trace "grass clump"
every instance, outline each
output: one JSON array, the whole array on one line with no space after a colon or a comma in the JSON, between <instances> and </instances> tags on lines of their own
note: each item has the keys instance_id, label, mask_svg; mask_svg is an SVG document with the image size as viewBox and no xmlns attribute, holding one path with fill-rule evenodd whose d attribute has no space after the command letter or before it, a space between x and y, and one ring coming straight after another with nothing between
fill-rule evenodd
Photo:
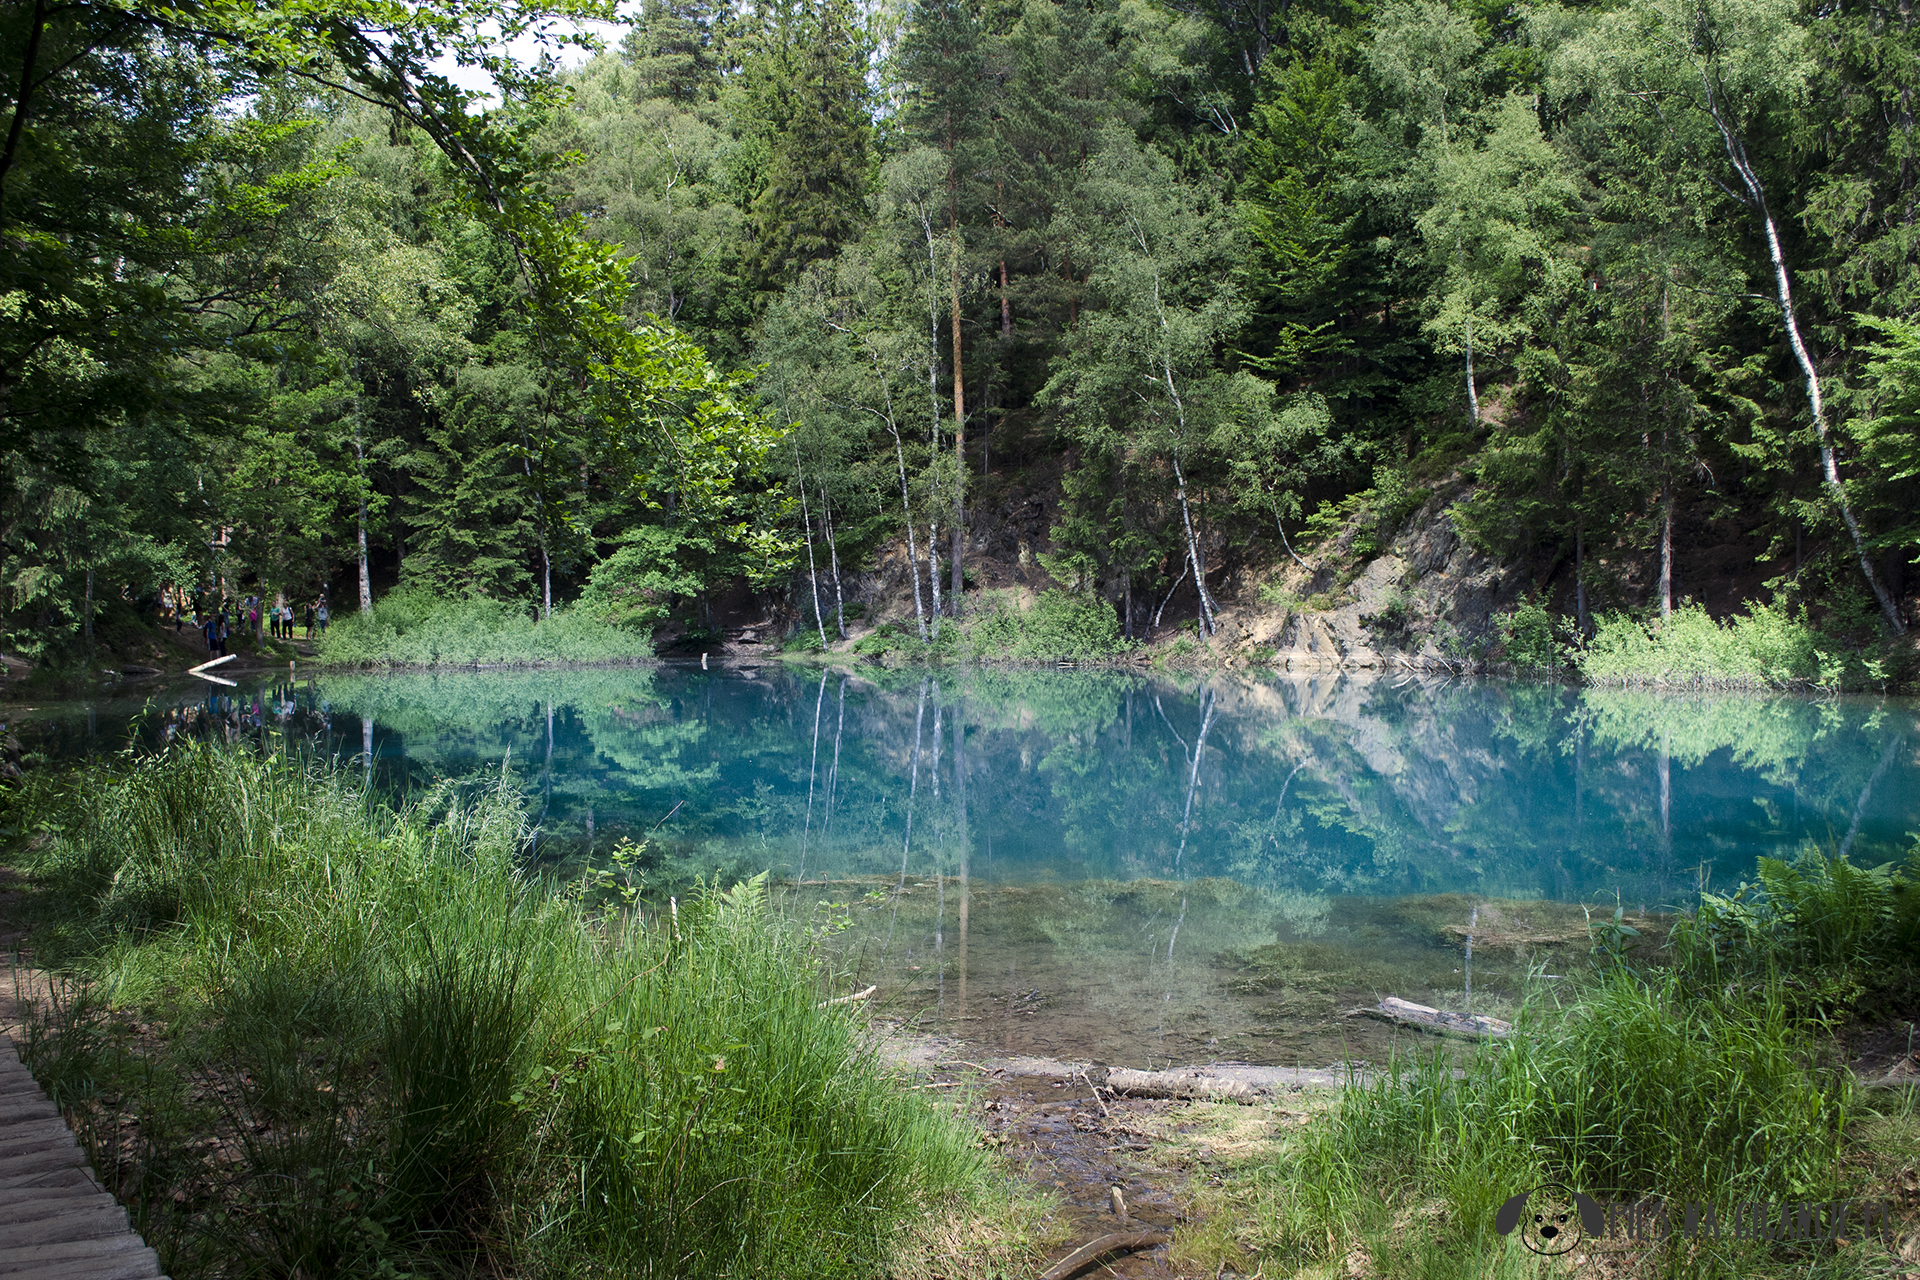
<instances>
[{"instance_id":1,"label":"grass clump","mask_svg":"<svg viewBox=\"0 0 1920 1280\"><path fill-rule=\"evenodd\" d=\"M1457 1056L1440 1048L1400 1061L1345 1089L1337 1105L1282 1144L1276 1159L1251 1173L1255 1216L1243 1224L1239 1244L1282 1272L1363 1258L1371 1274L1444 1277L1532 1276L1541 1261L1495 1230L1495 1212L1511 1196L1554 1181L1616 1205L1656 1198L1676 1208L1689 1200L1715 1204L1723 1214L1739 1203L1834 1199L1848 1192L1842 1158L1865 1108L1850 1075L1818 1068L1814 1030L1795 1019L1777 991L1732 1002L1706 1001L1674 971L1647 978L1617 964L1564 1004L1538 992L1520 1008L1514 1037ZM1746 1277L1768 1256L1767 1242L1727 1241L1693 1255L1673 1244L1662 1263L1674 1274Z\"/></svg>"},{"instance_id":2,"label":"grass clump","mask_svg":"<svg viewBox=\"0 0 1920 1280\"><path fill-rule=\"evenodd\" d=\"M1700 605L1688 603L1659 625L1643 624L1619 612L1599 617L1593 638L1572 659L1587 683L1598 685L1643 685L1725 689L1806 688L1858 688L1883 682L1887 675L1879 662L1844 654L1800 615L1761 603L1752 603L1748 613L1720 623Z\"/></svg>"},{"instance_id":3,"label":"grass clump","mask_svg":"<svg viewBox=\"0 0 1920 1280\"><path fill-rule=\"evenodd\" d=\"M72 774L56 802L41 787L18 828L42 833L29 865L40 888L37 955L81 980L81 994L33 1029L28 1061L70 1107L94 1118L95 1162L130 1200L170 1274L347 1276L416 1274L855 1275L911 1270L925 1225L963 1214L990 1189L970 1129L924 1097L902 1089L875 1058L856 1011L825 1006L819 957L770 913L764 883L709 889L661 918L615 899L595 909L522 873L528 826L512 780L468 796L448 787L398 814L371 805L349 777L192 745L161 756ZM119 1136L138 1130L151 1140L128 1150Z\"/></svg>"},{"instance_id":4,"label":"grass clump","mask_svg":"<svg viewBox=\"0 0 1920 1280\"><path fill-rule=\"evenodd\" d=\"M1614 1206L1663 1204L1676 1229L1689 1203L1711 1206L1719 1222L1754 1206L1781 1206L1888 1199L1912 1153L1892 1140L1912 1131L1913 1096L1866 1089L1835 1059L1835 1036L1849 1016L1872 1018L1872 992L1898 1003L1913 987L1920 911L1920 846L1907 868L1862 868L1815 849L1794 860L1760 859L1755 880L1728 895L1705 894L1698 911L1678 917L1657 955L1616 918L1589 928L1591 972L1549 983L1536 971L1515 1014L1512 1037L1475 1046L1444 1045L1389 1062L1274 1142L1273 1153L1240 1172L1232 1199L1206 1206L1232 1222L1210 1228L1217 1260L1272 1274L1514 1278L1562 1274L1496 1228L1497 1209L1515 1195L1555 1182ZM1897 1266L1882 1235L1833 1241L1629 1234L1622 1217L1593 1248L1644 1275L1881 1277Z\"/></svg>"},{"instance_id":5,"label":"grass clump","mask_svg":"<svg viewBox=\"0 0 1920 1280\"><path fill-rule=\"evenodd\" d=\"M633 661L652 657L652 645L646 634L611 623L580 607L562 607L540 620L518 604L479 597L451 599L421 588L403 588L386 595L369 613L341 613L317 643L317 657L324 666L365 668L520 665Z\"/></svg>"}]
</instances>

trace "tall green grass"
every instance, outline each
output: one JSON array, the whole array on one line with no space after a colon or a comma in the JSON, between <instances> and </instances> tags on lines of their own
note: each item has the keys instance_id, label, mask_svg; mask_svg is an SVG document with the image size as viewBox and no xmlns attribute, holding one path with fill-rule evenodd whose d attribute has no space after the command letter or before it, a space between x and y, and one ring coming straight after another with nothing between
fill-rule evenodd
<instances>
[{"instance_id":1,"label":"tall green grass","mask_svg":"<svg viewBox=\"0 0 1920 1280\"><path fill-rule=\"evenodd\" d=\"M763 884L705 893L661 920L616 906L592 911L520 871L528 829L512 782L473 796L447 789L399 814L373 807L348 778L198 745L122 766L84 770L26 823L54 834L32 868L45 893L39 954L90 980L86 998L34 1033L30 1062L72 1100L103 1099L157 1131L218 1140L211 1170L176 1150L151 1150L120 1172L174 1276L524 1273L685 1276L885 1274L913 1245L903 1226L982 1191L984 1170L967 1127L888 1076L848 1007L823 1007L819 959L772 916ZM100 1028L138 1019L169 1028L131 1070Z\"/></svg>"},{"instance_id":2,"label":"tall green grass","mask_svg":"<svg viewBox=\"0 0 1920 1280\"><path fill-rule=\"evenodd\" d=\"M1886 677L1879 664L1842 652L1836 643L1816 630L1803 616L1756 601L1745 614L1720 623L1698 604L1684 604L1657 627L1615 612L1597 619L1594 637L1571 657L1584 679L1593 685L1650 685L1695 688L1856 688L1878 683Z\"/></svg>"},{"instance_id":3,"label":"tall green grass","mask_svg":"<svg viewBox=\"0 0 1920 1280\"><path fill-rule=\"evenodd\" d=\"M1346 1089L1330 1121L1308 1128L1261 1177L1272 1218L1262 1241L1270 1256L1296 1266L1362 1249L1382 1274L1446 1276L1532 1275L1536 1260L1493 1230L1494 1212L1511 1196L1556 1181L1604 1200L1623 1204L1654 1196L1671 1204L1826 1199L1845 1194L1843 1156L1863 1105L1849 1074L1820 1068L1815 1028L1796 1020L1777 990L1733 1001L1706 999L1677 972L1645 976L1615 964L1564 1004L1539 990L1521 1009L1514 1036L1458 1056L1438 1048L1400 1060ZM1729 1241L1722 1250L1666 1257L1678 1273L1731 1277L1755 1274L1753 1251Z\"/></svg>"},{"instance_id":4,"label":"tall green grass","mask_svg":"<svg viewBox=\"0 0 1920 1280\"><path fill-rule=\"evenodd\" d=\"M647 634L615 625L577 608L562 607L543 620L516 603L483 598L449 599L420 588L402 588L381 599L370 613L341 613L317 643L317 658L325 666L370 668L493 665L534 665L628 661L650 658L654 652Z\"/></svg>"}]
</instances>

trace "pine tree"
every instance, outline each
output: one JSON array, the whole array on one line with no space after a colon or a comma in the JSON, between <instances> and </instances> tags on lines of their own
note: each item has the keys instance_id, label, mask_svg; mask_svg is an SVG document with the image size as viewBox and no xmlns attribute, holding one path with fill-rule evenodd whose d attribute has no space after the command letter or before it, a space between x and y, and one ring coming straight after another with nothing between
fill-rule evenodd
<instances>
[{"instance_id":1,"label":"pine tree","mask_svg":"<svg viewBox=\"0 0 1920 1280\"><path fill-rule=\"evenodd\" d=\"M767 32L767 45L748 58L746 70L760 128L768 134L764 185L752 201L747 224L754 244L750 266L762 289L780 288L808 264L830 257L842 245L857 239L868 213L871 120L867 86L861 74L865 53L849 0L817 0L787 18L790 29Z\"/></svg>"}]
</instances>

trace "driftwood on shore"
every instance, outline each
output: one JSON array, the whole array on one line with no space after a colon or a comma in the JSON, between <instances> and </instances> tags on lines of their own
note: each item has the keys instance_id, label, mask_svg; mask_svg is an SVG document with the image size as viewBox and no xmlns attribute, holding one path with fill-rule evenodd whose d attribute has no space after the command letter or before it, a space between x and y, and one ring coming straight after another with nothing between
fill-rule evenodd
<instances>
[{"instance_id":1,"label":"driftwood on shore","mask_svg":"<svg viewBox=\"0 0 1920 1280\"><path fill-rule=\"evenodd\" d=\"M1129 1252L1153 1247L1166 1242L1168 1237L1163 1231L1109 1233L1101 1236L1078 1248L1042 1273L1039 1280L1066 1280L1098 1259L1112 1253Z\"/></svg>"},{"instance_id":2,"label":"driftwood on shore","mask_svg":"<svg viewBox=\"0 0 1920 1280\"><path fill-rule=\"evenodd\" d=\"M1476 1040L1505 1038L1512 1034L1511 1023L1487 1016L1440 1010L1388 996L1375 1006L1351 1011L1348 1016L1365 1016L1437 1034L1457 1036Z\"/></svg>"},{"instance_id":3,"label":"driftwood on shore","mask_svg":"<svg viewBox=\"0 0 1920 1280\"><path fill-rule=\"evenodd\" d=\"M1112 1092L1144 1097L1222 1101L1250 1104L1255 1100L1255 1089L1248 1083L1191 1070L1150 1072L1116 1068L1107 1070L1103 1079L1088 1078Z\"/></svg>"}]
</instances>

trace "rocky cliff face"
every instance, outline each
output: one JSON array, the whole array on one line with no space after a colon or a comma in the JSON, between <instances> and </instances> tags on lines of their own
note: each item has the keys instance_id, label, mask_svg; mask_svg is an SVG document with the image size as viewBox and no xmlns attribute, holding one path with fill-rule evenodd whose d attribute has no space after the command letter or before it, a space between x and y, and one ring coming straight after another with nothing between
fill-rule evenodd
<instances>
[{"instance_id":1,"label":"rocky cliff face","mask_svg":"<svg viewBox=\"0 0 1920 1280\"><path fill-rule=\"evenodd\" d=\"M1209 574L1219 605L1219 631L1208 647L1217 657L1237 665L1267 665L1299 670L1413 667L1461 672L1481 664L1497 637L1495 616L1518 599L1526 575L1473 550L1459 535L1449 509L1467 490L1459 481L1440 485L1400 528L1384 551L1369 555L1364 514L1322 544L1272 568L1237 568L1226 582ZM982 516L970 533L969 586L1011 591L1027 600L1054 583L1034 555L1045 548L1046 503L1024 492ZM855 640L886 620L910 621L914 614L912 579L903 539L857 573L843 565L842 588L858 616L848 633ZM1195 601L1190 583L1179 590L1152 642L1157 646L1194 638ZM811 583L801 577L790 591L802 625L812 627ZM823 570L819 588L831 635L832 585ZM920 548L923 591L926 547Z\"/></svg>"},{"instance_id":2,"label":"rocky cliff face","mask_svg":"<svg viewBox=\"0 0 1920 1280\"><path fill-rule=\"evenodd\" d=\"M1442 485L1404 525L1384 552L1369 560L1354 551L1360 532L1357 522L1304 557L1306 565L1290 561L1270 580L1222 611L1221 642L1250 659L1293 669L1411 666L1460 670L1481 661L1496 637L1495 614L1513 603L1523 586L1510 571L1467 545L1455 528L1449 507L1463 495L1460 484Z\"/></svg>"}]
</instances>

